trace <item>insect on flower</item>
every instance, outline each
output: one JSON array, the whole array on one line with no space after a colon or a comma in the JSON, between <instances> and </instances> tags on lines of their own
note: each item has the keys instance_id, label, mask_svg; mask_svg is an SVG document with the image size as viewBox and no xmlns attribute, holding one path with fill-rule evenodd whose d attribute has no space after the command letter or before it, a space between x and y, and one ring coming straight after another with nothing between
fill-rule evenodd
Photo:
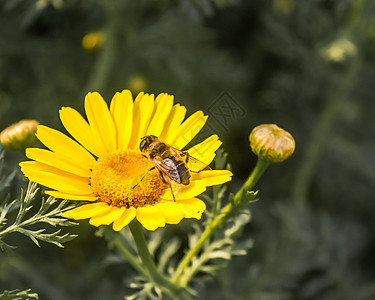
<instances>
[{"instance_id":1,"label":"insect on flower","mask_svg":"<svg viewBox=\"0 0 375 300\"><path fill-rule=\"evenodd\" d=\"M188 185L190 182L190 172L197 173L204 170L210 170L212 169L202 162L189 155L188 151L181 151L161 141L155 135L147 135L141 139L140 146L140 150L145 158L149 159L153 165L153 167L147 171L133 188L134 189L143 179L149 171L156 169L162 182L170 187L173 198L175 202L175 198L170 180L172 180L178 184Z\"/></svg>"},{"instance_id":2,"label":"insect on flower","mask_svg":"<svg viewBox=\"0 0 375 300\"><path fill-rule=\"evenodd\" d=\"M84 103L87 120L75 109L64 106L60 111L60 117L63 125L71 137L59 131L42 125L38 126L36 137L49 149L33 148L26 149L26 155L30 160L19 163L22 171L30 180L50 188L46 193L57 198L79 201L91 201L63 213L64 217L71 217L76 220L89 219L91 225L96 226L113 224L113 229L118 232L136 218L145 229L153 231L168 224L177 224L184 218L200 219L206 208L205 202L196 197L205 191L207 187L222 184L231 180L233 174L227 170L212 170L196 173L212 162L221 143L218 136L214 134L183 152L178 150L184 148L206 123L207 118L202 111L197 111L185 119L186 108L178 103L174 104L174 97L165 93L154 95L141 92L134 99L129 89L115 94L109 106L99 93L95 92L86 94ZM152 166L154 170L144 177L138 189L133 187ZM178 149L173 149L163 144L164 152L159 144L165 141ZM199 159L203 163L196 163L189 155ZM170 193L168 185L173 187L174 195ZM141 138L150 135L155 135L146 139Z\"/></svg>"}]
</instances>

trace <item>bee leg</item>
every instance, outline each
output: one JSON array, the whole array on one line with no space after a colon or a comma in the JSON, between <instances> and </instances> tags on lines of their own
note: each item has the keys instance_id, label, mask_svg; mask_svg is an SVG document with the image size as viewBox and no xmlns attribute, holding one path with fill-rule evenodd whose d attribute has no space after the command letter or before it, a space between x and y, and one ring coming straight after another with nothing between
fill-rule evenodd
<instances>
[{"instance_id":1,"label":"bee leg","mask_svg":"<svg viewBox=\"0 0 375 300\"><path fill-rule=\"evenodd\" d=\"M180 154L181 157L187 156L186 161L187 163L189 159L189 155L187 151L181 151Z\"/></svg>"},{"instance_id":2,"label":"bee leg","mask_svg":"<svg viewBox=\"0 0 375 300\"><path fill-rule=\"evenodd\" d=\"M153 167L144 173L142 177L137 184L136 184L131 188L133 189L139 185L140 183L148 173L149 172L154 169L155 169L155 166Z\"/></svg>"},{"instance_id":3,"label":"bee leg","mask_svg":"<svg viewBox=\"0 0 375 300\"><path fill-rule=\"evenodd\" d=\"M163 183L168 185L171 191L171 192L174 202L176 202L175 197L173 191L173 189L171 183L166 180L165 181L164 175L159 169L155 169L158 171L159 176Z\"/></svg>"},{"instance_id":4,"label":"bee leg","mask_svg":"<svg viewBox=\"0 0 375 300\"><path fill-rule=\"evenodd\" d=\"M176 202L175 196L174 195L172 186L170 182L166 183L169 185L171 192L174 202Z\"/></svg>"}]
</instances>

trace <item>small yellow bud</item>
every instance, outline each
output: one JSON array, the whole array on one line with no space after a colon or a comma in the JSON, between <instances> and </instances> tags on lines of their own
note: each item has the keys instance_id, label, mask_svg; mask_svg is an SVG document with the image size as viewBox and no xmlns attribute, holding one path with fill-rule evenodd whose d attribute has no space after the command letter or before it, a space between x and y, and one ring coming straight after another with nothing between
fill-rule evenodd
<instances>
[{"instance_id":1,"label":"small yellow bud","mask_svg":"<svg viewBox=\"0 0 375 300\"><path fill-rule=\"evenodd\" d=\"M135 94L137 94L142 91L146 90L146 81L143 76L137 75L133 75L129 80L127 85L131 91Z\"/></svg>"},{"instance_id":2,"label":"small yellow bud","mask_svg":"<svg viewBox=\"0 0 375 300\"><path fill-rule=\"evenodd\" d=\"M35 134L37 127L40 124L34 120L23 120L10 126L3 130L0 134L0 141L5 149L12 150L19 150L23 151L24 149L33 145L35 141Z\"/></svg>"},{"instance_id":3,"label":"small yellow bud","mask_svg":"<svg viewBox=\"0 0 375 300\"><path fill-rule=\"evenodd\" d=\"M105 39L105 33L102 31L99 31L95 32L87 33L82 39L82 47L87 51L95 51L99 49L102 45Z\"/></svg>"},{"instance_id":4,"label":"small yellow bud","mask_svg":"<svg viewBox=\"0 0 375 300\"><path fill-rule=\"evenodd\" d=\"M258 157L260 159L272 162L281 162L283 161L293 154L295 147L295 143L294 139L290 133L282 129L274 124L264 124L254 128L249 137L250 143L252 150Z\"/></svg>"},{"instance_id":5,"label":"small yellow bud","mask_svg":"<svg viewBox=\"0 0 375 300\"><path fill-rule=\"evenodd\" d=\"M321 49L321 54L327 61L331 61L336 63L343 62L347 60L351 57L355 56L357 52L357 48L355 44L349 40L345 38L341 38L334 41L329 45L326 47Z\"/></svg>"}]
</instances>

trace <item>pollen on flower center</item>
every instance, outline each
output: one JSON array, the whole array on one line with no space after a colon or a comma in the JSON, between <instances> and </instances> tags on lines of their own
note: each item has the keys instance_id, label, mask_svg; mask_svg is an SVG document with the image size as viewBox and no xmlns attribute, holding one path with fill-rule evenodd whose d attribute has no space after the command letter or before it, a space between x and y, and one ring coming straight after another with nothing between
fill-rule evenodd
<instances>
[{"instance_id":1,"label":"pollen on flower center","mask_svg":"<svg viewBox=\"0 0 375 300\"><path fill-rule=\"evenodd\" d=\"M152 163L148 160L144 158L141 154L129 151L111 153L99 158L95 166L92 171L90 182L95 194L98 196L99 200L116 207L138 207L155 203L166 188L164 183L160 179L156 170L149 171L145 177L140 181L143 175L152 168Z\"/></svg>"}]
</instances>

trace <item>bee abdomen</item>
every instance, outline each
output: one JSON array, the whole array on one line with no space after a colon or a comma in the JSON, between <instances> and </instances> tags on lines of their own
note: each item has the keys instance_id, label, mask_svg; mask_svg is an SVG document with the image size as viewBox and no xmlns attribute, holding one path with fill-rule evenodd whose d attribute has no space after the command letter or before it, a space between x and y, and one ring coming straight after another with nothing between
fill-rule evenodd
<instances>
[{"instance_id":1,"label":"bee abdomen","mask_svg":"<svg viewBox=\"0 0 375 300\"><path fill-rule=\"evenodd\" d=\"M179 174L181 182L181 184L188 185L190 182L190 175L189 171L185 165L186 164L181 163L177 166L177 170Z\"/></svg>"}]
</instances>

